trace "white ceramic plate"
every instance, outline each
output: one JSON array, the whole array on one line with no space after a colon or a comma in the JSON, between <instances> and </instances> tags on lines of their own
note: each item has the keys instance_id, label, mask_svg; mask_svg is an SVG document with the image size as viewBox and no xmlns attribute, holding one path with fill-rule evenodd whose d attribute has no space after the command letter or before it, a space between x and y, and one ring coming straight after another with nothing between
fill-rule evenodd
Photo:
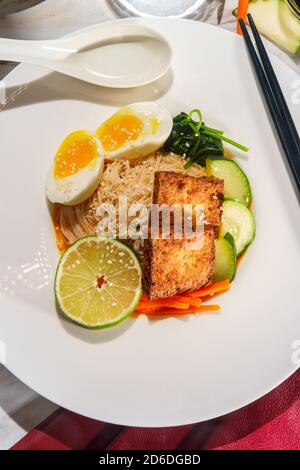
<instances>
[{"instance_id":1,"label":"white ceramic plate","mask_svg":"<svg viewBox=\"0 0 300 470\"><path fill-rule=\"evenodd\" d=\"M1 223L0 268L0 338L6 351L6 366L19 378L39 393L62 406L87 416L114 423L143 426L169 426L195 422L219 416L245 405L268 392L296 370L297 365L292 362L292 343L300 337L299 243L300 231L299 205L254 79L242 39L215 27L183 20L140 20L165 35L173 50L172 72L159 82L137 90L120 90L102 89L35 67L22 65L7 77L1 90L7 101L0 114L1 155L0 162L0 219ZM221 313L181 319L172 318L154 322L145 317L131 318L117 327L101 331L87 331L61 319L54 308L53 275L58 259L54 236L44 194L44 179L54 154L63 137L73 130L83 128L95 129L117 107L137 100L157 100L173 113L199 107L209 125L222 129L231 137L252 147L249 157L240 160L253 186L257 234L255 241L242 261L230 292L220 297ZM300 108L291 103L292 83L298 76L279 61L272 59L296 123L300 124Z\"/></svg>"}]
</instances>

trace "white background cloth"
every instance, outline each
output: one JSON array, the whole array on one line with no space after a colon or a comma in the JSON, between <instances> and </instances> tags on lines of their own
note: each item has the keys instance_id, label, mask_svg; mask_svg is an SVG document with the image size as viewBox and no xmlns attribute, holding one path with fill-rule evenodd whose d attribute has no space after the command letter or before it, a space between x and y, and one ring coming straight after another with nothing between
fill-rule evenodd
<instances>
[{"instance_id":1,"label":"white background cloth","mask_svg":"<svg viewBox=\"0 0 300 470\"><path fill-rule=\"evenodd\" d=\"M113 6L113 0L45 0L41 3L37 0L0 0L0 16L6 12L10 13L37 4L34 7L0 18L0 31L1 37L29 39L37 39L58 37L75 30L99 22L121 17ZM31 429L44 419L56 409L56 405L44 399L16 379L4 366L0 366L0 449L6 449L10 447L22 437ZM206 8L197 16L196 20L204 21L232 31L236 30L236 20L232 14L232 10L237 6L237 0L206 0ZM269 42L265 41L268 50L272 52L291 67L299 72L300 64L300 57L291 57ZM0 80L15 66L7 63L0 63Z\"/></svg>"}]
</instances>

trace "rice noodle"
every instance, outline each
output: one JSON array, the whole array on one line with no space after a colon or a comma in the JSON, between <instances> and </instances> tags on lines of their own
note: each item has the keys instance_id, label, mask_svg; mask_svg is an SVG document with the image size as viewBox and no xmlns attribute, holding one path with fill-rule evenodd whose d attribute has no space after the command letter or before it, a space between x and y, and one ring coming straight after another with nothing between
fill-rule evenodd
<instances>
[{"instance_id":1,"label":"rice noodle","mask_svg":"<svg viewBox=\"0 0 300 470\"><path fill-rule=\"evenodd\" d=\"M118 201L119 196L127 196L128 208L132 204L139 202L148 207L151 203L153 185L154 177L154 173L159 170L180 172L195 176L201 176L205 175L205 169L196 164L192 165L187 171L184 168L185 161L183 157L173 154L165 154L159 151L141 160L130 161L126 160L106 161L102 178L100 184L91 198L83 203L76 206L67 206L59 205L57 209L57 217L56 221L64 237L67 244L71 244L78 239L85 236L95 234L97 226L100 220L96 213L97 209L100 204L107 203L114 205L118 219ZM128 225L133 218L128 217Z\"/></svg>"}]
</instances>

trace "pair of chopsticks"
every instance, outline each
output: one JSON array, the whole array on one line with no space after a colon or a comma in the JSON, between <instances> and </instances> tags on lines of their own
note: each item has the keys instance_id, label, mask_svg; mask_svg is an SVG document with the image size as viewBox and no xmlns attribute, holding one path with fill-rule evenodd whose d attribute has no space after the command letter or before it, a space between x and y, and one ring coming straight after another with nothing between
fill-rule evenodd
<instances>
[{"instance_id":1,"label":"pair of chopsticks","mask_svg":"<svg viewBox=\"0 0 300 470\"><path fill-rule=\"evenodd\" d=\"M281 89L273 68L251 14L247 14L249 23L257 48L260 58L258 56L246 27L242 18L239 19L239 22L250 58L252 63L259 83L264 96L285 155L298 190L300 193L300 141L299 136Z\"/></svg>"}]
</instances>

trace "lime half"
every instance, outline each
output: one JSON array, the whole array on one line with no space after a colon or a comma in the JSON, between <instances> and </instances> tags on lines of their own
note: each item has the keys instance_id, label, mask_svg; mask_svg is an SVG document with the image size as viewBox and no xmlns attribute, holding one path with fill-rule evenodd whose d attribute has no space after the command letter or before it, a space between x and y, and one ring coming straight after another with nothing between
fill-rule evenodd
<instances>
[{"instance_id":1,"label":"lime half","mask_svg":"<svg viewBox=\"0 0 300 470\"><path fill-rule=\"evenodd\" d=\"M141 268L137 258L131 249L116 240L104 237L91 236L80 239L68 248L61 258L57 269L55 281L55 294L58 305L63 313L71 320L87 328L102 328L116 325L127 317L135 308L140 298L142 292L141 283Z\"/></svg>"}]
</instances>

